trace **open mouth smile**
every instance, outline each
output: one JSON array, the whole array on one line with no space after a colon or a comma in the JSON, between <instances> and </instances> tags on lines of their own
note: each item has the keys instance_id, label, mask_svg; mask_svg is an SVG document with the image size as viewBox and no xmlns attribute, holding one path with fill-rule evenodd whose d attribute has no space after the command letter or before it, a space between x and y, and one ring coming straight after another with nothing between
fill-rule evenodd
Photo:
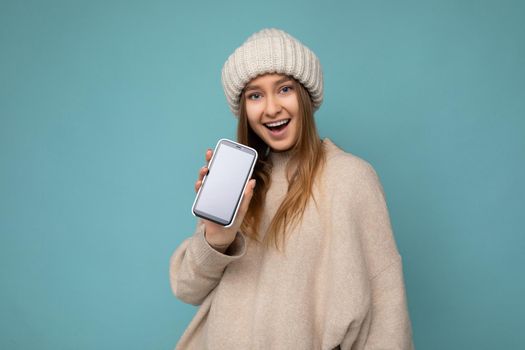
<instances>
[{"instance_id":1,"label":"open mouth smile","mask_svg":"<svg viewBox=\"0 0 525 350\"><path fill-rule=\"evenodd\" d=\"M291 119L285 119L281 120L269 123L264 123L265 127L272 131L278 131L282 130L287 126Z\"/></svg>"}]
</instances>

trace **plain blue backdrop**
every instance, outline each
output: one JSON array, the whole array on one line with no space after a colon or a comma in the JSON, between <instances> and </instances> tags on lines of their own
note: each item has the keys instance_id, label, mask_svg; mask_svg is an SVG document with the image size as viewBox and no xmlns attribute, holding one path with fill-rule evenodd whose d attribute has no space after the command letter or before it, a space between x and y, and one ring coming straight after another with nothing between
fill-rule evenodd
<instances>
[{"instance_id":1,"label":"plain blue backdrop","mask_svg":"<svg viewBox=\"0 0 525 350\"><path fill-rule=\"evenodd\" d=\"M331 138L338 146L369 161L377 171L384 187L396 239L403 257L407 294L417 349L516 349L525 347L525 273L525 241L523 223L525 208L525 4L521 1L218 1L0 1L0 349L172 349L197 309L178 301L170 292L167 264L174 249L194 231L195 219L190 212L198 170L204 163L204 151L222 137L235 137L235 120L228 109L220 82L220 71L225 60L250 34L265 27L283 28L311 48L320 58L325 76L325 100L316 117L321 136Z\"/></svg>"}]
</instances>

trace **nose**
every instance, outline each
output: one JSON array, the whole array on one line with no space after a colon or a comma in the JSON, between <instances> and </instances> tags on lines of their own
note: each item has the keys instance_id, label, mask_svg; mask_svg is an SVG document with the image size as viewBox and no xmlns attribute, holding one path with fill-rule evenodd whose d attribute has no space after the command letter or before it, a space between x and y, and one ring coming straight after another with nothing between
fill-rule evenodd
<instances>
[{"instance_id":1,"label":"nose","mask_svg":"<svg viewBox=\"0 0 525 350\"><path fill-rule=\"evenodd\" d=\"M282 107L278 100L275 96L269 95L267 99L266 98L265 114L269 117L274 117L278 115L281 111Z\"/></svg>"}]
</instances>

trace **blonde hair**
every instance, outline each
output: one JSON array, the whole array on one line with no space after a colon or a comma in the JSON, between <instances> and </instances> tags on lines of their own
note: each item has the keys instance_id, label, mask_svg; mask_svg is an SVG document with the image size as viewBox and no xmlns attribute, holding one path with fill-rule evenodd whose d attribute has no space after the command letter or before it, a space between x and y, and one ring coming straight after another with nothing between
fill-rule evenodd
<instances>
[{"instance_id":1,"label":"blonde hair","mask_svg":"<svg viewBox=\"0 0 525 350\"><path fill-rule=\"evenodd\" d=\"M297 93L299 108L298 139L291 151L292 155L286 169L288 180L288 189L287 193L272 219L263 242L266 247L273 245L279 250L279 241L284 248L287 232L300 222L309 199L313 194L313 185L325 162L325 153L314 121L312 100L308 92L301 83L291 77L294 84L294 88ZM252 239L260 242L258 232L267 192L270 186L272 165L267 153L268 145L249 127L245 103L245 95L243 89L240 99L240 113L237 131L237 141L256 149L259 155L252 177L256 180L257 184L248 210L241 226L241 230ZM298 164L295 170L291 175L290 170L294 164Z\"/></svg>"}]
</instances>

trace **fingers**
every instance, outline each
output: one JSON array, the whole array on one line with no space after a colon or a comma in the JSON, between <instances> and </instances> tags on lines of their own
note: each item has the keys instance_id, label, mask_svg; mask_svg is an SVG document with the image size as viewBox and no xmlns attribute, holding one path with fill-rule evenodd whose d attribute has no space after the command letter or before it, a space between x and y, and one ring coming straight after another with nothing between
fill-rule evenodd
<instances>
[{"instance_id":1,"label":"fingers","mask_svg":"<svg viewBox=\"0 0 525 350\"><path fill-rule=\"evenodd\" d=\"M198 179L195 184L195 192L198 192L199 188L201 187L204 176L206 175L208 171L208 167L206 165L199 170ZM211 149L207 149L205 156L206 162L207 160L208 164L211 159L213 152Z\"/></svg>"},{"instance_id":2,"label":"fingers","mask_svg":"<svg viewBox=\"0 0 525 350\"><path fill-rule=\"evenodd\" d=\"M197 182L196 180L195 187L195 192L197 193L202 184L202 181L198 180Z\"/></svg>"},{"instance_id":3,"label":"fingers","mask_svg":"<svg viewBox=\"0 0 525 350\"><path fill-rule=\"evenodd\" d=\"M249 205L253 196L254 189L256 184L256 180L255 179L251 179L246 187L243 198L241 202L241 206L239 208L239 216L241 220L243 220L242 219L246 213L249 207Z\"/></svg>"},{"instance_id":4,"label":"fingers","mask_svg":"<svg viewBox=\"0 0 525 350\"><path fill-rule=\"evenodd\" d=\"M199 170L199 180L202 180L207 173L208 172L208 168L205 166L203 167Z\"/></svg>"},{"instance_id":5,"label":"fingers","mask_svg":"<svg viewBox=\"0 0 525 350\"><path fill-rule=\"evenodd\" d=\"M204 177L208 171L208 169L207 167L203 167L199 170L198 179L195 184L195 192L198 192L199 188L201 187L202 183Z\"/></svg>"}]
</instances>

